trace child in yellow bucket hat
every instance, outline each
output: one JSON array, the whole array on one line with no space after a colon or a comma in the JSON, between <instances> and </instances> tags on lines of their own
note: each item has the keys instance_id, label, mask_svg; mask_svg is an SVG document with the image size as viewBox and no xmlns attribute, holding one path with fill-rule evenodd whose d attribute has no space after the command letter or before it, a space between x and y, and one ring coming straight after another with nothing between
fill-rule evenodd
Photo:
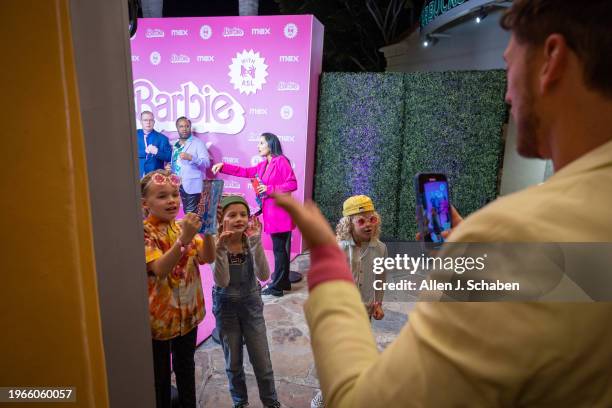
<instances>
[{"instance_id":1,"label":"child in yellow bucket hat","mask_svg":"<svg viewBox=\"0 0 612 408\"><path fill-rule=\"evenodd\" d=\"M376 211L371 198L365 195L354 195L343 202L343 217L339 221L336 228L336 236L341 248L345 253L356 283L367 311L370 318L381 320L384 316L382 305L384 290L374 290L374 280L386 281L385 273L379 274L374 274L373 269L374 258L388 256L386 245L379 240L380 232L381 217Z\"/></svg>"},{"instance_id":2,"label":"child in yellow bucket hat","mask_svg":"<svg viewBox=\"0 0 612 408\"><path fill-rule=\"evenodd\" d=\"M380 232L381 217L376 211L371 198L365 195L354 195L343 202L343 217L339 221L336 227L336 237L340 247L345 253L356 284L369 317L380 321L384 316L382 302L384 294L384 290L375 290L373 286L375 280L386 281L385 271L381 274L374 274L373 269L374 258L388 256L386 245L379 240ZM311 408L324 408L324 403L321 391L318 392L311 402Z\"/></svg>"}]
</instances>

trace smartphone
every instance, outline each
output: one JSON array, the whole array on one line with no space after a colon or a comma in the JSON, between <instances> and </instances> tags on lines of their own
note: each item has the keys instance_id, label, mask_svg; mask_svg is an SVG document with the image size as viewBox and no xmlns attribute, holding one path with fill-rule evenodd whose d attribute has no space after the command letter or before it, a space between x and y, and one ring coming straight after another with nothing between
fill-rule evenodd
<instances>
[{"instance_id":1,"label":"smartphone","mask_svg":"<svg viewBox=\"0 0 612 408\"><path fill-rule=\"evenodd\" d=\"M445 242L441 232L451 229L451 208L449 187L446 175L441 173L420 173L415 176L416 213L419 231L421 235L421 241L426 242L440 243Z\"/></svg>"}]
</instances>

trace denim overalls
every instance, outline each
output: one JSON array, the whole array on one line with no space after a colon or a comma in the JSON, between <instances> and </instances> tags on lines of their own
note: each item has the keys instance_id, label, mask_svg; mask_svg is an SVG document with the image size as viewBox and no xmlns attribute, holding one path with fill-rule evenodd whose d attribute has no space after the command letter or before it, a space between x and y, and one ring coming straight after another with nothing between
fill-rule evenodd
<instances>
[{"instance_id":1,"label":"denim overalls","mask_svg":"<svg viewBox=\"0 0 612 408\"><path fill-rule=\"evenodd\" d=\"M259 390L260 398L264 406L274 406L277 400L272 367L266 333L265 321L263 315L263 303L261 297L261 288L255 276L252 256L249 250L245 250L245 263L235 265L229 264L230 281L228 287L222 288L215 285L213 289L213 310L225 358L226 370L229 381L229 388L234 405L247 402L248 398L243 365L243 344L246 344L250 360L254 370Z\"/></svg>"}]
</instances>

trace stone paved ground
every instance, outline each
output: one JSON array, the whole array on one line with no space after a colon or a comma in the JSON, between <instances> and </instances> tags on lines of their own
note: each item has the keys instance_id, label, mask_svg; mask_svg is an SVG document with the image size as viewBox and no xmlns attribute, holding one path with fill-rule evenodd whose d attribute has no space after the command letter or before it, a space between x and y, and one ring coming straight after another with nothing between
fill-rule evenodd
<instances>
[{"instance_id":1,"label":"stone paved ground","mask_svg":"<svg viewBox=\"0 0 612 408\"><path fill-rule=\"evenodd\" d=\"M264 296L264 311L273 367L279 399L285 408L309 408L311 400L318 388L318 381L310 345L309 331L303 314L303 305L307 297L307 288L305 280L293 286L293 290L280 298ZM232 407L224 365L224 359L221 347L208 338L195 352L198 407L213 408L221 408ZM374 332L379 349L384 349L395 337L407 319L407 312L414 305L410 303L386 303L384 304L385 319L373 323ZM261 407L255 378L245 349L245 370L251 407ZM307 264L295 269L306 270Z\"/></svg>"}]
</instances>

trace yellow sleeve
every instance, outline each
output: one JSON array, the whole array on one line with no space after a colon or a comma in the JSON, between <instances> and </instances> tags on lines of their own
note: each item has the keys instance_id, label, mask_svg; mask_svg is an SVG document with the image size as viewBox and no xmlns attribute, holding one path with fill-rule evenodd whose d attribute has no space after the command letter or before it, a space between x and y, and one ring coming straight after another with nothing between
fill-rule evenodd
<instances>
[{"instance_id":1,"label":"yellow sleeve","mask_svg":"<svg viewBox=\"0 0 612 408\"><path fill-rule=\"evenodd\" d=\"M378 353L371 329L357 289L348 282L332 281L317 285L305 305L305 309L317 371L327 406L343 408L456 406L459 401L469 401L472 407L511 405L524 386L524 379L533 374L530 370L562 357L558 350L546 349L544 344L538 345L534 339L546 339L556 332L555 324L533 324L547 322L554 318L547 309L534 304L482 303L419 303L410 315L410 323L405 325L396 339L382 353ZM527 351L532 348L539 351L537 355ZM525 319L536 320L527 325Z\"/></svg>"},{"instance_id":2,"label":"yellow sleeve","mask_svg":"<svg viewBox=\"0 0 612 408\"><path fill-rule=\"evenodd\" d=\"M145 261L147 264L159 258L164 254L157 244L157 241L150 235L145 228L144 236L145 252Z\"/></svg>"},{"instance_id":3,"label":"yellow sleeve","mask_svg":"<svg viewBox=\"0 0 612 408\"><path fill-rule=\"evenodd\" d=\"M326 400L326 406L337 407L356 407L358 402L354 399L356 383L365 371L369 367L378 359L379 354L371 332L369 321L359 293L355 285L349 282L336 280L319 284L311 292L305 306L305 312L310 331L312 347L320 383Z\"/></svg>"}]
</instances>

